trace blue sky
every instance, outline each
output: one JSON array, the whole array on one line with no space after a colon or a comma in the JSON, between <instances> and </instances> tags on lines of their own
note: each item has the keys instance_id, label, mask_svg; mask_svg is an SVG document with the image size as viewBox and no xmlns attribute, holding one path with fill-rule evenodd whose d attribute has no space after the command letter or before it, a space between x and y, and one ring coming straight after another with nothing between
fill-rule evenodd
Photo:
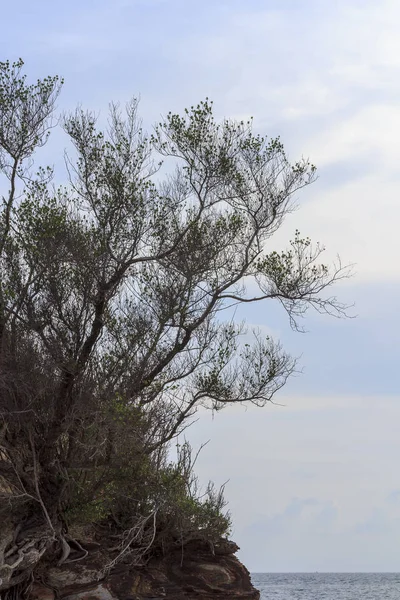
<instances>
[{"instance_id":1,"label":"blue sky","mask_svg":"<svg viewBox=\"0 0 400 600\"><path fill-rule=\"evenodd\" d=\"M143 120L148 126L170 110L181 110L209 95L219 116L254 117L255 128L266 135L281 135L290 157L308 156L319 167L319 180L299 196L299 210L290 217L273 241L281 249L296 229L326 245L329 258L339 253L345 262L356 263L354 278L337 288L337 294L355 305L356 320L339 321L310 314L305 323L307 334L294 334L278 306L270 304L242 311L239 316L279 337L291 353L302 356L303 375L294 378L276 401L285 405L256 410L235 409L215 416L202 415L189 435L195 446L210 438L197 463L202 482L213 478L219 484L229 479L226 489L235 523L234 537L241 547L240 556L252 571L359 571L399 570L400 505L399 366L400 247L398 225L400 218L399 186L400 6L397 0L246 0L205 1L179 0L72 0L67 3L22 0L2 6L1 59L22 57L32 78L57 73L66 78L59 109L73 109L77 103L105 114L109 100L123 101L140 94ZM43 160L55 162L59 135L42 154Z\"/></svg>"}]
</instances>

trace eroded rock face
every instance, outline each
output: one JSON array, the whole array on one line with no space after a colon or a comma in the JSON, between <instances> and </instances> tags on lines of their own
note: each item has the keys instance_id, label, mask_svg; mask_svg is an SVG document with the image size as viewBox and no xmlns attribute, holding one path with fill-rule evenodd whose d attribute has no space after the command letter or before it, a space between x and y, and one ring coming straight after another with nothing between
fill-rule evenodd
<instances>
[{"instance_id":1,"label":"eroded rock face","mask_svg":"<svg viewBox=\"0 0 400 600\"><path fill-rule=\"evenodd\" d=\"M99 581L102 566L105 557L98 553L82 562L69 564L57 568L49 569L43 580L43 585L33 586L31 600L52 600L56 597L65 600L233 600L259 600L259 592L253 588L248 571L233 554L238 550L236 544L224 540L213 549L200 542L193 542L182 549L177 549L165 557L154 559L143 569L133 568L126 564L120 564L105 580Z\"/></svg>"}]
</instances>

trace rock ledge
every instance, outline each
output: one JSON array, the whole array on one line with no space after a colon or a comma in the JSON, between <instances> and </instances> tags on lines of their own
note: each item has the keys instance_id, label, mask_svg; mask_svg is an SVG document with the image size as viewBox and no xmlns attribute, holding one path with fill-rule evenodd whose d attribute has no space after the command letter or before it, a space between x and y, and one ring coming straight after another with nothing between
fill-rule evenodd
<instances>
[{"instance_id":1,"label":"rock ledge","mask_svg":"<svg viewBox=\"0 0 400 600\"><path fill-rule=\"evenodd\" d=\"M102 568L110 560L100 549L92 550L84 561L48 568L41 576L42 584L33 584L30 600L193 600L259 600L260 594L252 585L249 572L234 555L238 548L235 543L227 540L222 540L213 548L199 541L189 543L183 548L177 548L166 556L152 559L145 568L132 568L128 562L117 566L106 579L101 579Z\"/></svg>"}]
</instances>

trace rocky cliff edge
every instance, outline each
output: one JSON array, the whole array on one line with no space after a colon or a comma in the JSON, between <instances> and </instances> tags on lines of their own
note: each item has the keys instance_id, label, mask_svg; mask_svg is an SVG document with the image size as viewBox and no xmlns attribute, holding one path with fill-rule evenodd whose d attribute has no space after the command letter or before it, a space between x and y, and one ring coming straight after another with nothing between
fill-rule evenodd
<instances>
[{"instance_id":1,"label":"rocky cliff edge","mask_svg":"<svg viewBox=\"0 0 400 600\"><path fill-rule=\"evenodd\" d=\"M82 561L44 569L32 586L29 600L224 600L259 600L260 594L252 585L249 572L234 555L239 548L234 542L222 540L212 548L203 542L195 541L188 544L183 548L176 548L165 556L152 559L145 567L133 568L128 560L114 568L108 575L104 577L104 568L109 559L98 545L93 544L88 547L88 556Z\"/></svg>"}]
</instances>

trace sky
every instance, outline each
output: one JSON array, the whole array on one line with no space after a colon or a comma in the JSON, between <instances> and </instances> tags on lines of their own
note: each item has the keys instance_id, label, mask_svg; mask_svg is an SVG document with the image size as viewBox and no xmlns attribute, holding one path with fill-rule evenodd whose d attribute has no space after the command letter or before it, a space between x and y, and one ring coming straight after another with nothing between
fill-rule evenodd
<instances>
[{"instance_id":1,"label":"sky","mask_svg":"<svg viewBox=\"0 0 400 600\"><path fill-rule=\"evenodd\" d=\"M400 3L396 0L202 0L72 0L65 2L19 0L18 7L9 1L2 6L0 60L23 58L33 79L56 73L66 78L59 109L70 110L79 104L105 115L110 100L122 102L140 94L142 118L149 126L169 111L179 111L207 97L213 99L217 116L235 118L254 117L254 129L271 137L280 135L290 158L308 157L318 168L318 181L298 195L299 210L289 217L274 239L280 249L298 228L302 234L326 245L329 259L339 254L345 263L355 263L353 278L339 285L335 291L342 300L354 304L354 319L340 320L309 313L303 324L307 333L293 333L282 310L273 302L237 312L239 317L280 339L288 352L301 357L303 372L292 379L276 398L276 404L261 409L238 407L216 414L202 414L187 435L194 448L210 439L198 458L197 471L203 485L211 478L218 486L227 481L226 492L234 524L232 536L240 546L239 557L251 571L399 571L400 507L400 423L399 362L400 250L399 152L400 112ZM57 135L42 157L55 161Z\"/></svg>"}]
</instances>

